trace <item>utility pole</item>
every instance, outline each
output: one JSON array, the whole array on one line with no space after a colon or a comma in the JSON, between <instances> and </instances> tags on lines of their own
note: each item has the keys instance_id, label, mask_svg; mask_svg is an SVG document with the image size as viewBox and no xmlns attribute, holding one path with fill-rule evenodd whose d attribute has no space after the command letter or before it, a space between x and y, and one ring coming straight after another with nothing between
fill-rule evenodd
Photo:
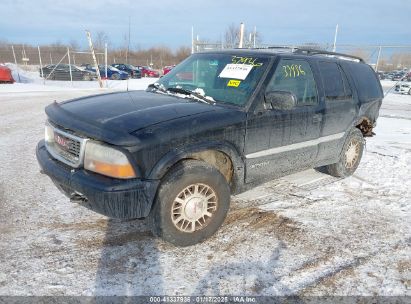
<instances>
[{"instance_id":1,"label":"utility pole","mask_svg":"<svg viewBox=\"0 0 411 304\"><path fill-rule=\"evenodd\" d=\"M12 46L12 50L15 63L16 67L19 80L20 83L21 81L19 73L19 70L16 57L14 47L12 44L11 48Z\"/></svg>"},{"instance_id":2,"label":"utility pole","mask_svg":"<svg viewBox=\"0 0 411 304\"><path fill-rule=\"evenodd\" d=\"M333 48L333 52L337 51L336 50L336 46L338 31L338 23L336 26L334 39Z\"/></svg>"},{"instance_id":3,"label":"utility pole","mask_svg":"<svg viewBox=\"0 0 411 304\"><path fill-rule=\"evenodd\" d=\"M105 43L105 73L106 83L106 87L108 87L108 81L107 77L108 79L107 64L107 43Z\"/></svg>"},{"instance_id":4,"label":"utility pole","mask_svg":"<svg viewBox=\"0 0 411 304\"><path fill-rule=\"evenodd\" d=\"M67 46L67 52L69 67L70 77L71 85L73 85L72 70L70 56L69 48Z\"/></svg>"},{"instance_id":5,"label":"utility pole","mask_svg":"<svg viewBox=\"0 0 411 304\"><path fill-rule=\"evenodd\" d=\"M97 75L100 88L103 88L103 86L99 70L96 57L95 54L93 46L90 32L86 30L86 34L88 39L90 49L94 63L94 65Z\"/></svg>"},{"instance_id":6,"label":"utility pole","mask_svg":"<svg viewBox=\"0 0 411 304\"><path fill-rule=\"evenodd\" d=\"M240 38L238 47L241 48L243 47L243 43L244 29L244 24L245 23L241 22L240 27Z\"/></svg>"},{"instance_id":7,"label":"utility pole","mask_svg":"<svg viewBox=\"0 0 411 304\"><path fill-rule=\"evenodd\" d=\"M38 45L39 60L40 66L40 70L41 76L44 80L44 77L42 65L42 61L41 56L40 48ZM44 83L45 85L45 80Z\"/></svg>"},{"instance_id":8,"label":"utility pole","mask_svg":"<svg viewBox=\"0 0 411 304\"><path fill-rule=\"evenodd\" d=\"M191 54L195 53L194 52L194 28L192 25L191 32Z\"/></svg>"},{"instance_id":9,"label":"utility pole","mask_svg":"<svg viewBox=\"0 0 411 304\"><path fill-rule=\"evenodd\" d=\"M130 44L131 28L131 20L129 15L128 33L128 43L127 47L126 60L127 65L128 63L129 52Z\"/></svg>"},{"instance_id":10,"label":"utility pole","mask_svg":"<svg viewBox=\"0 0 411 304\"><path fill-rule=\"evenodd\" d=\"M256 26L254 26L254 30L253 41L253 48L257 47L256 46Z\"/></svg>"},{"instance_id":11,"label":"utility pole","mask_svg":"<svg viewBox=\"0 0 411 304\"><path fill-rule=\"evenodd\" d=\"M378 72L378 68L381 54L382 47L380 45L379 50L376 63L375 70L377 72Z\"/></svg>"}]
</instances>

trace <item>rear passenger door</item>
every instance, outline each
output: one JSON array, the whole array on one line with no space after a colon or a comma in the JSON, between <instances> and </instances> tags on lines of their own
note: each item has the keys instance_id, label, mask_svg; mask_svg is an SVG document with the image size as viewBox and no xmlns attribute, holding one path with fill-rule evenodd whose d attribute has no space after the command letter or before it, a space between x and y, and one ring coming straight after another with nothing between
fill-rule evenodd
<instances>
[{"instance_id":1,"label":"rear passenger door","mask_svg":"<svg viewBox=\"0 0 411 304\"><path fill-rule=\"evenodd\" d=\"M247 164L247 174L246 181L250 182L268 176L281 176L293 171L310 167L315 163L318 150L318 138L320 134L322 119L322 108L319 102L317 86L311 66L307 60L290 58L285 58L280 60L272 77L266 88L266 93L276 91L290 92L296 96L297 104L293 109L285 110L271 109L270 105L266 105L266 111L258 117L250 117L247 128L246 152ZM256 136L251 128L256 125L263 129L259 130L260 134L258 143L254 140Z\"/></svg>"},{"instance_id":2,"label":"rear passenger door","mask_svg":"<svg viewBox=\"0 0 411 304\"><path fill-rule=\"evenodd\" d=\"M319 156L318 154L319 161L325 161L333 158L338 155L344 138L345 133L352 125L358 110L358 105L353 96L353 92L344 71L338 63L334 61L323 61L319 60L318 65L324 89L324 94L323 98L325 103L323 127L321 132L321 136L329 139L320 143Z\"/></svg>"}]
</instances>

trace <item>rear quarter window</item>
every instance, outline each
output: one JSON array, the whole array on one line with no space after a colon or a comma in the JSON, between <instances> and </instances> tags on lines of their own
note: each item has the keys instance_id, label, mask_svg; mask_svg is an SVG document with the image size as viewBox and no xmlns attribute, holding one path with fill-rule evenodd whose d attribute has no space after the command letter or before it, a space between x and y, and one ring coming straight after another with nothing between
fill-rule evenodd
<instances>
[{"instance_id":1,"label":"rear quarter window","mask_svg":"<svg viewBox=\"0 0 411 304\"><path fill-rule=\"evenodd\" d=\"M378 79L373 69L369 65L361 63L347 63L350 73L357 89L359 100L365 101L374 99L383 98L383 93Z\"/></svg>"},{"instance_id":2,"label":"rear quarter window","mask_svg":"<svg viewBox=\"0 0 411 304\"><path fill-rule=\"evenodd\" d=\"M323 81L326 98L328 100L337 100L342 99L342 100L346 99L351 98L351 90L349 86L348 82L344 74L337 63L333 62L319 61L319 67L322 80Z\"/></svg>"}]
</instances>

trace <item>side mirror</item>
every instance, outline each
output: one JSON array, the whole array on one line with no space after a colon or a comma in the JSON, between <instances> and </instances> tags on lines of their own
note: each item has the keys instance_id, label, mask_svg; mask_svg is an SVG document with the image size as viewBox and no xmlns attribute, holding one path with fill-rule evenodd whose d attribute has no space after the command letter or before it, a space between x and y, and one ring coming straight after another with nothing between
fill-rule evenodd
<instances>
[{"instance_id":1,"label":"side mirror","mask_svg":"<svg viewBox=\"0 0 411 304\"><path fill-rule=\"evenodd\" d=\"M297 99L295 95L293 93L285 91L273 91L269 92L266 92L265 96L265 100L266 102L271 104L272 108L276 110L289 110L293 109L296 105L297 103Z\"/></svg>"}]
</instances>

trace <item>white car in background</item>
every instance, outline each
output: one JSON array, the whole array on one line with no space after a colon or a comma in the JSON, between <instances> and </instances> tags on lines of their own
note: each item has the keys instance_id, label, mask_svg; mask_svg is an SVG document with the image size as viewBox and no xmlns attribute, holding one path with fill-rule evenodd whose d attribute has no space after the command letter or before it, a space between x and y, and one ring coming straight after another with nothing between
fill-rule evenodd
<instances>
[{"instance_id":1,"label":"white car in background","mask_svg":"<svg viewBox=\"0 0 411 304\"><path fill-rule=\"evenodd\" d=\"M399 82L395 87L395 91L401 94L407 94L411 95L411 83L409 82Z\"/></svg>"}]
</instances>

